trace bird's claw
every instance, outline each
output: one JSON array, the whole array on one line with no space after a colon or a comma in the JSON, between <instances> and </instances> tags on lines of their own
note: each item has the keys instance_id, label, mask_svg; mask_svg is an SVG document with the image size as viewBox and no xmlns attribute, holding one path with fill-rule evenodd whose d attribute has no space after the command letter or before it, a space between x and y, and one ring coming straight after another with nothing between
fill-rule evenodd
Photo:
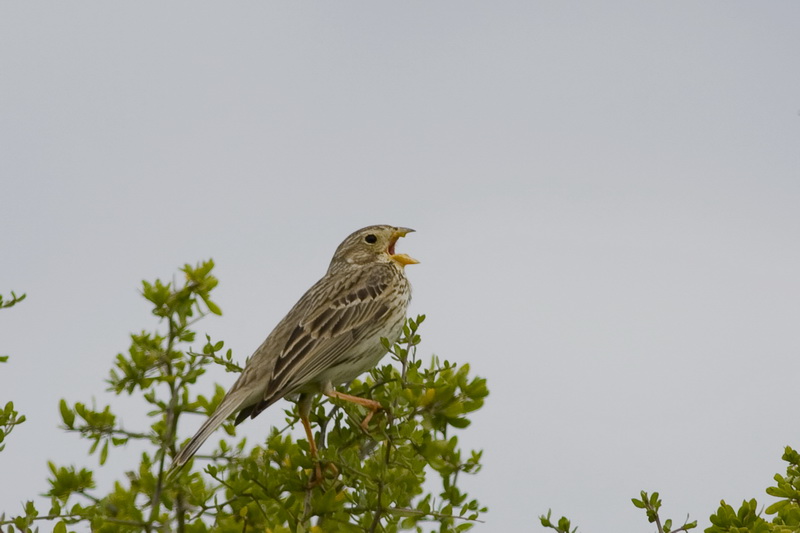
<instances>
[{"instance_id":1,"label":"bird's claw","mask_svg":"<svg viewBox=\"0 0 800 533\"><path fill-rule=\"evenodd\" d=\"M338 477L339 471L337 467L332 463L325 463L324 468L319 461L315 461L314 475L309 481L307 488L312 489L318 487L325 479L324 472L329 470L332 474L331 479Z\"/></svg>"}]
</instances>

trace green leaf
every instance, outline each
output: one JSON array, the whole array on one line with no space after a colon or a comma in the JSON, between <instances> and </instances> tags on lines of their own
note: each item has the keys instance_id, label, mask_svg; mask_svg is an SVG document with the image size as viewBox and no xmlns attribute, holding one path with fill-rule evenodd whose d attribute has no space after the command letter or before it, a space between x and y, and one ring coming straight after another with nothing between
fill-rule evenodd
<instances>
[{"instance_id":1,"label":"green leaf","mask_svg":"<svg viewBox=\"0 0 800 533\"><path fill-rule=\"evenodd\" d=\"M109 441L105 440L100 452L99 461L100 465L104 465L106 461L108 455Z\"/></svg>"},{"instance_id":2,"label":"green leaf","mask_svg":"<svg viewBox=\"0 0 800 533\"><path fill-rule=\"evenodd\" d=\"M68 406L65 400L61 399L59 405L62 418L66 427L70 429L74 428L75 413Z\"/></svg>"},{"instance_id":3,"label":"green leaf","mask_svg":"<svg viewBox=\"0 0 800 533\"><path fill-rule=\"evenodd\" d=\"M448 423L452 426L458 428L464 428L468 427L471 423L470 419L464 418L448 418Z\"/></svg>"},{"instance_id":4,"label":"green leaf","mask_svg":"<svg viewBox=\"0 0 800 533\"><path fill-rule=\"evenodd\" d=\"M204 298L204 301L208 308L210 312L216 315L222 315L222 312L218 305L209 299Z\"/></svg>"}]
</instances>

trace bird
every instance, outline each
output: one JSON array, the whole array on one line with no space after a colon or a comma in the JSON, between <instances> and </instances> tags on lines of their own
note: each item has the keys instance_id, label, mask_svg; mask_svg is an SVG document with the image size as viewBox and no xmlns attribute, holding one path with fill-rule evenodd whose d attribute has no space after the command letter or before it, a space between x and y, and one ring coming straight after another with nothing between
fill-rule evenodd
<instances>
[{"instance_id":1,"label":"bird","mask_svg":"<svg viewBox=\"0 0 800 533\"><path fill-rule=\"evenodd\" d=\"M305 293L254 352L236 381L227 392L216 409L175 456L170 469L176 470L184 466L218 427L236 412L235 424L254 417L279 400L287 396L297 399L299 414L309 445L309 451L316 466L316 479L322 477L309 419L313 398L318 394L358 404L370 410L362 424L363 429L381 405L376 401L339 392L333 387L350 381L378 364L387 351L381 339L394 343L401 335L411 294L411 286L405 274L405 266L420 262L394 249L398 239L415 230L387 225L372 225L353 232L337 248L325 275Z\"/></svg>"}]
</instances>

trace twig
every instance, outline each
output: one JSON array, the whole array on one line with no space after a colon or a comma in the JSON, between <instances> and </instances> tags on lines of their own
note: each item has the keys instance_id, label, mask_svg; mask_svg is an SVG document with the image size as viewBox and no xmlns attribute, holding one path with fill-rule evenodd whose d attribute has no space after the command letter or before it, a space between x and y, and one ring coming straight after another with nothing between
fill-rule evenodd
<instances>
[{"instance_id":1,"label":"twig","mask_svg":"<svg viewBox=\"0 0 800 533\"><path fill-rule=\"evenodd\" d=\"M412 514L420 516L429 516L435 519L450 519L461 520L470 522L485 523L483 520L461 516L453 515L447 515L431 511L426 512L417 509L407 508L387 507L382 510L389 513L406 514ZM346 509L348 513L361 513L372 510L370 508L362 507L350 507Z\"/></svg>"},{"instance_id":2,"label":"twig","mask_svg":"<svg viewBox=\"0 0 800 533\"><path fill-rule=\"evenodd\" d=\"M169 382L170 394L170 401L166 415L166 431L160 443L160 450L159 467L153 497L151 501L152 506L150 516L145 527L147 532L151 533L153 524L157 518L160 508L160 500L164 482L165 462L168 444L174 437L174 431L176 423L175 408L177 405L177 396L174 382ZM172 367L169 363L169 356L172 351L175 337L175 326L172 317L168 318L169 329L166 352L166 372L167 376L172 376ZM179 521L179 531L183 531L182 525L182 521Z\"/></svg>"}]
</instances>

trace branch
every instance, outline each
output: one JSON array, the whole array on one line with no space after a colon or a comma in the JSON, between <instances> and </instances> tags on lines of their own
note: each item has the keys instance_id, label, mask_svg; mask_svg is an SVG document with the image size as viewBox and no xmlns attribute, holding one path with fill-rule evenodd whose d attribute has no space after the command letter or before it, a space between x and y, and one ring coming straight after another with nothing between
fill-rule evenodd
<instances>
[{"instance_id":1,"label":"branch","mask_svg":"<svg viewBox=\"0 0 800 533\"><path fill-rule=\"evenodd\" d=\"M21 296L17 296L13 290L11 293L12 300L4 302L1 294L0 297L0 309L5 308L9 308L24 300L27 295L23 293Z\"/></svg>"},{"instance_id":2,"label":"branch","mask_svg":"<svg viewBox=\"0 0 800 533\"><path fill-rule=\"evenodd\" d=\"M96 433L102 436L104 435L108 436L121 435L129 438L138 439L144 439L151 440L154 436L151 434L139 433L127 431L122 429L110 428L106 426L97 426L86 425L82 426L72 428L65 426L61 426L61 428L69 432L78 432L84 435L91 436L92 433Z\"/></svg>"},{"instance_id":3,"label":"branch","mask_svg":"<svg viewBox=\"0 0 800 533\"><path fill-rule=\"evenodd\" d=\"M32 522L35 521L49 521L61 519L71 520L76 518L80 521L89 519L85 516L80 514L71 513L69 514L52 514L44 516L26 517L25 519ZM108 523L131 526L138 527L146 527L146 523L138 521L123 520L110 517L102 517L103 521ZM15 519L0 521L0 526L9 525L15 525Z\"/></svg>"},{"instance_id":4,"label":"branch","mask_svg":"<svg viewBox=\"0 0 800 533\"><path fill-rule=\"evenodd\" d=\"M151 503L152 506L150 516L145 527L148 533L152 532L152 526L158 516L160 508L160 501L164 483L165 461L167 453L167 447L174 438L176 421L175 410L178 400L174 382L170 382L170 404L165 414L166 420L166 426L165 433L161 440L160 447L160 454L158 472L154 492ZM175 338L175 327L171 316L169 319L169 330L166 353L168 355L171 353ZM166 372L168 376L172 376L172 367L168 360L166 362ZM183 525L181 520L179 520L179 526ZM179 531L183 530L182 526Z\"/></svg>"},{"instance_id":5,"label":"branch","mask_svg":"<svg viewBox=\"0 0 800 533\"><path fill-rule=\"evenodd\" d=\"M427 512L411 508L385 507L383 511L396 514L411 514L419 516L430 517L436 519L452 519L478 523L485 523L485 521L474 518L454 515L448 515L439 513L432 511ZM371 508L361 507L350 507L346 510L351 513L361 513L373 510Z\"/></svg>"}]
</instances>

